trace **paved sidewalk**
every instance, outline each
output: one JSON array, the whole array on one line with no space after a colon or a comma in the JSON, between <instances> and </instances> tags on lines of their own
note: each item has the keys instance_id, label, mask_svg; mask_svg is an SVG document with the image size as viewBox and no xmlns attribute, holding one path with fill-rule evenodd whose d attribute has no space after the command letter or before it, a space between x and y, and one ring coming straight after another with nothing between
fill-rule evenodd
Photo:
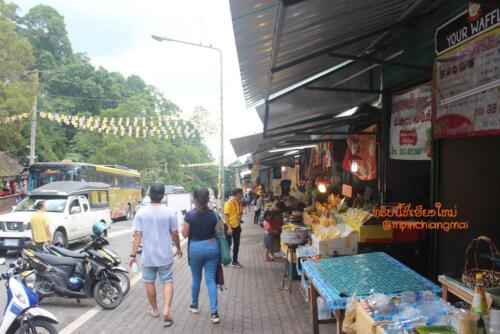
<instances>
[{"instance_id":1,"label":"paved sidewalk","mask_svg":"<svg viewBox=\"0 0 500 334\"><path fill-rule=\"evenodd\" d=\"M309 304L305 303L299 288L299 282L294 280L293 295L282 289L283 261L272 263L263 261L263 230L251 222L248 214L243 225L242 242L240 249L240 261L244 267L243 269L225 268L226 290L219 294L219 314L222 322L218 325L211 324L206 287L203 280L200 298L200 314L194 316L186 309L190 302L191 286L191 276L186 257L176 261L174 279L174 299L172 307L173 327L163 329L161 320L151 318L147 313L149 308L142 282L138 282L132 289L122 304L115 311L101 311L79 328L76 333L227 333L276 333L291 334L312 332ZM322 325L321 329L332 333L336 332L333 325Z\"/></svg>"}]
</instances>

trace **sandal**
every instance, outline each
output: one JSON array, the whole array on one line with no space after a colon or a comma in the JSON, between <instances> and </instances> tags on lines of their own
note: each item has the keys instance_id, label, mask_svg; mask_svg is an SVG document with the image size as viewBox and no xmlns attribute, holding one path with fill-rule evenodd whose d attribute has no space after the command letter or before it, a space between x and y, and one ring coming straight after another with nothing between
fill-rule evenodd
<instances>
[{"instance_id":1,"label":"sandal","mask_svg":"<svg viewBox=\"0 0 500 334\"><path fill-rule=\"evenodd\" d=\"M153 318L158 318L160 316L159 312L156 314L153 313L153 310L151 310L148 312L149 316L151 316Z\"/></svg>"},{"instance_id":2,"label":"sandal","mask_svg":"<svg viewBox=\"0 0 500 334\"><path fill-rule=\"evenodd\" d=\"M170 327L172 326L174 322L173 321L172 319L164 319L163 321L163 325L165 328Z\"/></svg>"}]
</instances>

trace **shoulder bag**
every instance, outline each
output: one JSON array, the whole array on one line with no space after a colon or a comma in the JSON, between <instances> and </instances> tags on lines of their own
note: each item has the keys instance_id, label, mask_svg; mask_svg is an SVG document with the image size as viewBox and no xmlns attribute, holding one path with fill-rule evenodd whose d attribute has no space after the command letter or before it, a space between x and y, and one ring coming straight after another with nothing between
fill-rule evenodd
<instances>
[{"instance_id":1,"label":"shoulder bag","mask_svg":"<svg viewBox=\"0 0 500 334\"><path fill-rule=\"evenodd\" d=\"M218 232L217 238L219 242L220 248L220 259L221 263L225 266L229 264L230 263L232 259L229 245L225 237L224 228L218 213L214 211L214 213L216 217L218 229L219 233Z\"/></svg>"}]
</instances>

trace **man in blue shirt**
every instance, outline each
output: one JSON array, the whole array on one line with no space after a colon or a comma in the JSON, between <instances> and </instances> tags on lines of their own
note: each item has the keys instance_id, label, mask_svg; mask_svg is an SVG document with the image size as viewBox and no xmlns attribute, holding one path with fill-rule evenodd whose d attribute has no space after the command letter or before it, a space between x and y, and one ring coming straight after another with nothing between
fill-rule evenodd
<instances>
[{"instance_id":1,"label":"man in blue shirt","mask_svg":"<svg viewBox=\"0 0 500 334\"><path fill-rule=\"evenodd\" d=\"M173 296L173 261L172 240L177 248L175 255L182 258L178 229L177 215L174 211L161 203L162 198L164 197L165 187L163 183L153 183L150 187L150 192L151 204L138 211L134 219L133 226L135 232L131 255L130 266L137 261L137 251L142 240L143 247L141 259L141 268L143 281L145 282L147 296L151 306L150 315L154 318L159 317L155 283L158 277L163 286L164 302L163 318L164 326L168 327L172 325L173 321L170 315L170 308Z\"/></svg>"}]
</instances>

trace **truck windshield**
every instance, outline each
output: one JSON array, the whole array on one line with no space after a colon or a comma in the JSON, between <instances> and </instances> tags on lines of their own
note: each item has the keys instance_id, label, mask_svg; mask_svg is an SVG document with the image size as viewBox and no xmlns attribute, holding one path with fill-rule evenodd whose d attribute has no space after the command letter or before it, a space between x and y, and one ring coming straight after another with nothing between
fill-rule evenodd
<instances>
[{"instance_id":1,"label":"truck windshield","mask_svg":"<svg viewBox=\"0 0 500 334\"><path fill-rule=\"evenodd\" d=\"M57 198L35 197L29 197L21 202L15 209L15 211L36 211L34 208L36 204L40 201L45 201L46 212L63 212L66 206L67 198Z\"/></svg>"}]
</instances>

